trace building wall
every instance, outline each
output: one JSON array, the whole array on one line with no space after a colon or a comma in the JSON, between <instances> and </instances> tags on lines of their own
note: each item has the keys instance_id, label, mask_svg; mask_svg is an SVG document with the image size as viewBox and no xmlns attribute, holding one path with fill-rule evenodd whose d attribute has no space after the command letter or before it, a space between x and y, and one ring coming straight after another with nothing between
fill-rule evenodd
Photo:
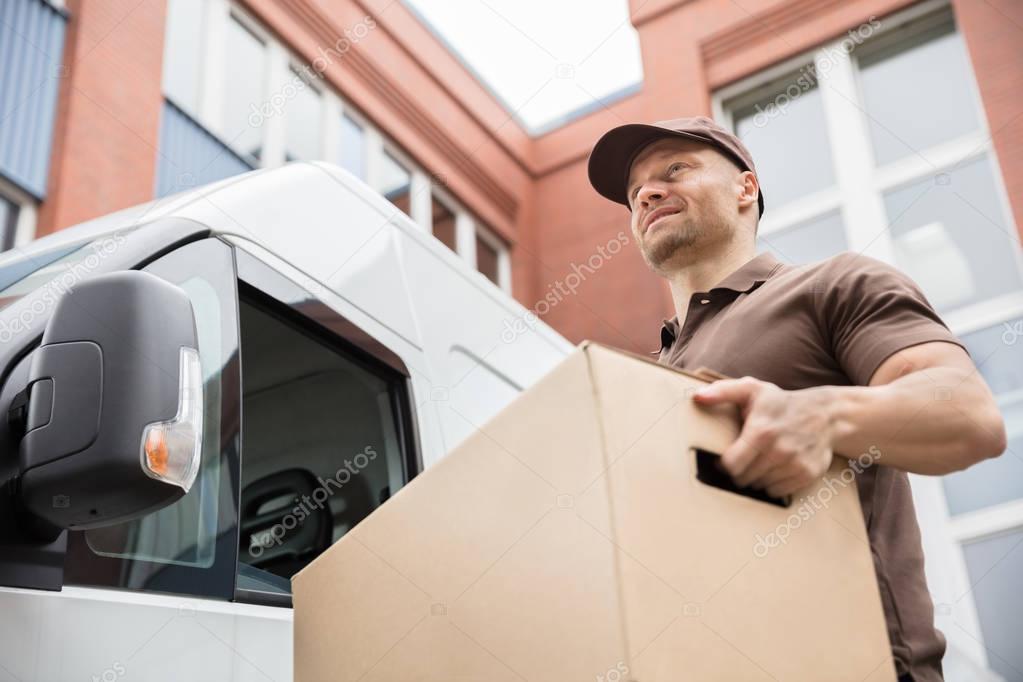
<instances>
[{"instance_id":1,"label":"building wall","mask_svg":"<svg viewBox=\"0 0 1023 682\"><path fill-rule=\"evenodd\" d=\"M711 92L833 38L875 16L881 17L913 3L902 0L829 0L749 1L739 6L727 0L633 0L633 22L639 31L645 76L640 91L532 140L516 121L400 2L345 0L245 0L242 4L301 57L311 62L368 14L378 27L324 71L326 79L427 171L432 179L485 221L510 247L514 296L574 342L589 338L639 351L652 350L660 320L673 312L666 286L649 273L633 247L603 258L597 249L628 233L628 211L594 194L586 179L585 164L591 145L604 131L623 122L661 119L687 114L711 114ZM128 0L68 0L68 37L51 162L48 195L39 207L37 236L152 197L160 122L164 3L135 3ZM1023 58L1018 34L1023 8L1014 2L953 2L959 28L969 49L1014 214L1021 215L1023 198L1023 120L1015 109L1023 74Z\"/></svg>"}]
</instances>

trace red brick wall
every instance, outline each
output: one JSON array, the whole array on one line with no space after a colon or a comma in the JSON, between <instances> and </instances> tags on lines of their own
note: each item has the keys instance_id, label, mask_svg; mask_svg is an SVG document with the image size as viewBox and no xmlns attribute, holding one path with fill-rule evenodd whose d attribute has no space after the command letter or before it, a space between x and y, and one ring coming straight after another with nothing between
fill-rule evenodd
<instances>
[{"instance_id":1,"label":"red brick wall","mask_svg":"<svg viewBox=\"0 0 1023 682\"><path fill-rule=\"evenodd\" d=\"M66 68L61 83L50 168L47 199L40 207L37 230L39 236L121 208L152 200L161 104L161 78L165 4L163 0L68 0L67 7L70 14L63 62Z\"/></svg>"}]
</instances>

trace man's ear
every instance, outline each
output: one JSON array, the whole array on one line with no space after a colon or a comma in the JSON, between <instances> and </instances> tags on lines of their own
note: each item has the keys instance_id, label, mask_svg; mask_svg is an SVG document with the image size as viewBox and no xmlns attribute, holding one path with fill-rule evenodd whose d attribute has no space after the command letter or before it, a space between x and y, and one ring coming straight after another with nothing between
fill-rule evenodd
<instances>
[{"instance_id":1,"label":"man's ear","mask_svg":"<svg viewBox=\"0 0 1023 682\"><path fill-rule=\"evenodd\" d=\"M758 203L758 198L760 189L758 181L753 172L747 170L740 172L739 177L740 186L738 199L740 207L744 208L752 204L754 205Z\"/></svg>"}]
</instances>

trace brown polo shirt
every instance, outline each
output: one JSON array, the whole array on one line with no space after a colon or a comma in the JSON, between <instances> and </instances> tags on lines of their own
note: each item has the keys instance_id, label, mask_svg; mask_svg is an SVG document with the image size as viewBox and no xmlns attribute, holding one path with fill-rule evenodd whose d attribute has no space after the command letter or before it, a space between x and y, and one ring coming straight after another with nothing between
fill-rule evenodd
<instances>
[{"instance_id":1,"label":"brown polo shirt","mask_svg":"<svg viewBox=\"0 0 1023 682\"><path fill-rule=\"evenodd\" d=\"M708 291L691 296L683 329L679 329L677 318L663 322L658 362L692 371L702 366L732 377L752 376L790 390L826 385L867 385L878 366L896 351L924 342L939 341L963 344L948 330L914 282L894 268L868 257L847 252L810 266L788 266L766 253L756 256ZM942 680L941 663L946 641L933 624L933 606L925 581L921 540L906 473L883 465L883 458L857 477L858 492L866 523L897 672L919 682Z\"/></svg>"}]
</instances>

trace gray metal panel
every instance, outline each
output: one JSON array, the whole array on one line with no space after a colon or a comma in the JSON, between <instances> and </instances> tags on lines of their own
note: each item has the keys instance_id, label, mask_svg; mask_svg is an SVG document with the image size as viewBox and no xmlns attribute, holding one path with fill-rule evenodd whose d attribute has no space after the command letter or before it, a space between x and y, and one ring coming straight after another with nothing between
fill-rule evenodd
<instances>
[{"instance_id":1,"label":"gray metal panel","mask_svg":"<svg viewBox=\"0 0 1023 682\"><path fill-rule=\"evenodd\" d=\"M252 166L220 140L170 101L165 99L162 115L159 148L157 163L155 196L162 197L186 190L252 170Z\"/></svg>"},{"instance_id":2,"label":"gray metal panel","mask_svg":"<svg viewBox=\"0 0 1023 682\"><path fill-rule=\"evenodd\" d=\"M66 21L63 14L43 0L0 0L0 173L40 200L45 196L52 137L60 79L63 74L61 67Z\"/></svg>"}]
</instances>

